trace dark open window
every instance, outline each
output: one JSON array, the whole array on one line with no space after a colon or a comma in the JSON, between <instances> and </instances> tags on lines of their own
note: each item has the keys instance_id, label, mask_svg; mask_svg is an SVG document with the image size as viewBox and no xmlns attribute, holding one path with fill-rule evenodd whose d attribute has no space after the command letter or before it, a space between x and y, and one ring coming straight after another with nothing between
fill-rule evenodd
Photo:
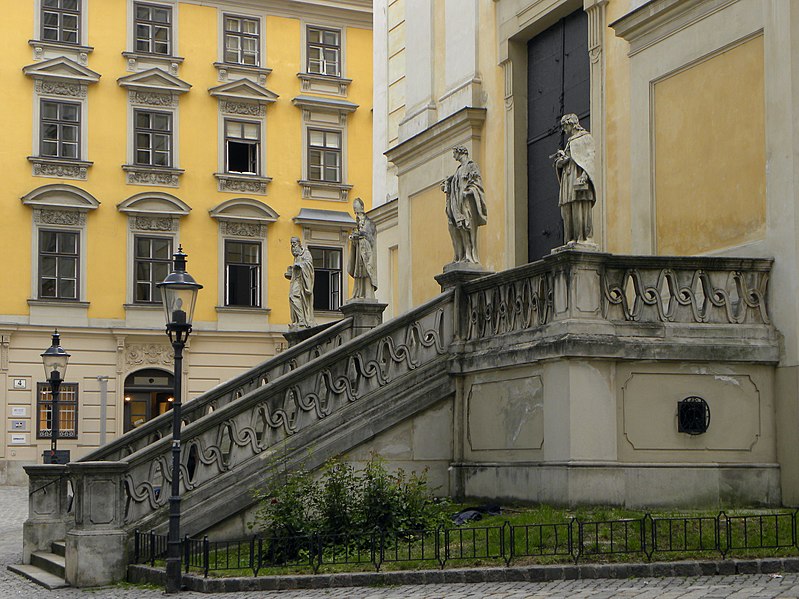
<instances>
[{"instance_id":1,"label":"dark open window","mask_svg":"<svg viewBox=\"0 0 799 599\"><path fill-rule=\"evenodd\" d=\"M161 303L161 295L156 285L164 280L170 271L172 252L172 238L137 236L134 239L134 302L139 303Z\"/></svg>"},{"instance_id":2,"label":"dark open window","mask_svg":"<svg viewBox=\"0 0 799 599\"><path fill-rule=\"evenodd\" d=\"M79 245L79 233L71 231L45 230L39 230L39 299L45 299L74 300L78 299Z\"/></svg>"},{"instance_id":3,"label":"dark open window","mask_svg":"<svg viewBox=\"0 0 799 599\"><path fill-rule=\"evenodd\" d=\"M78 430L78 384L63 382L59 388L58 416L59 431L58 438L76 438ZM37 384L37 439L52 438L53 414L53 406L51 389L49 383L41 382Z\"/></svg>"},{"instance_id":4,"label":"dark open window","mask_svg":"<svg viewBox=\"0 0 799 599\"><path fill-rule=\"evenodd\" d=\"M171 45L172 35L172 11L171 7L160 5L140 3L136 2L134 6L135 21L134 26L135 48L137 52L166 55L170 55L172 51Z\"/></svg>"},{"instance_id":5,"label":"dark open window","mask_svg":"<svg viewBox=\"0 0 799 599\"><path fill-rule=\"evenodd\" d=\"M250 242L226 240L225 245L226 300L226 305L231 306L260 307L261 253L261 244L257 242Z\"/></svg>"},{"instance_id":6,"label":"dark open window","mask_svg":"<svg viewBox=\"0 0 799 599\"><path fill-rule=\"evenodd\" d=\"M40 156L57 158L76 159L80 158L80 123L81 105L76 103L48 100L41 100L40 109Z\"/></svg>"},{"instance_id":7,"label":"dark open window","mask_svg":"<svg viewBox=\"0 0 799 599\"><path fill-rule=\"evenodd\" d=\"M80 43L80 20L81 0L42 0L41 9L41 39L48 41L76 44Z\"/></svg>"},{"instance_id":8,"label":"dark open window","mask_svg":"<svg viewBox=\"0 0 799 599\"><path fill-rule=\"evenodd\" d=\"M255 66L259 65L259 19L230 15L224 15L224 62Z\"/></svg>"},{"instance_id":9,"label":"dark open window","mask_svg":"<svg viewBox=\"0 0 799 599\"><path fill-rule=\"evenodd\" d=\"M314 291L314 310L331 311L338 310L341 304L342 262L342 253L340 249L317 247L309 247L313 260L315 274Z\"/></svg>"},{"instance_id":10,"label":"dark open window","mask_svg":"<svg viewBox=\"0 0 799 599\"><path fill-rule=\"evenodd\" d=\"M232 120L225 120L226 172L259 175L260 131L259 123Z\"/></svg>"},{"instance_id":11,"label":"dark open window","mask_svg":"<svg viewBox=\"0 0 799 599\"><path fill-rule=\"evenodd\" d=\"M339 77L341 70L341 34L339 30L314 27L307 27L307 73Z\"/></svg>"}]
</instances>

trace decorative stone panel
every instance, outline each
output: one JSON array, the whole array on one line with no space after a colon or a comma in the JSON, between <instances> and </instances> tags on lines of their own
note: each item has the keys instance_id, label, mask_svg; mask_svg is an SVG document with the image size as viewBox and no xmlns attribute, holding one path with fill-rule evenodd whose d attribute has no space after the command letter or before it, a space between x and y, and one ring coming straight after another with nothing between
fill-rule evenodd
<instances>
[{"instance_id":1,"label":"decorative stone panel","mask_svg":"<svg viewBox=\"0 0 799 599\"><path fill-rule=\"evenodd\" d=\"M262 238L266 237L267 229L267 225L259 223L228 221L223 220L219 223L221 235L244 237L258 238Z\"/></svg>"},{"instance_id":2,"label":"decorative stone panel","mask_svg":"<svg viewBox=\"0 0 799 599\"><path fill-rule=\"evenodd\" d=\"M39 224L52 225L85 226L86 222L86 212L74 210L56 210L35 208L33 212L34 214L34 222Z\"/></svg>"},{"instance_id":3,"label":"decorative stone panel","mask_svg":"<svg viewBox=\"0 0 799 599\"><path fill-rule=\"evenodd\" d=\"M126 353L125 363L129 368L149 365L166 366L173 366L173 352L170 346L163 344L130 344L125 347Z\"/></svg>"},{"instance_id":4,"label":"decorative stone panel","mask_svg":"<svg viewBox=\"0 0 799 599\"><path fill-rule=\"evenodd\" d=\"M68 81L39 79L35 81L34 88L37 94L75 98L85 98L87 94L87 86L81 83Z\"/></svg>"},{"instance_id":5,"label":"decorative stone panel","mask_svg":"<svg viewBox=\"0 0 799 599\"><path fill-rule=\"evenodd\" d=\"M88 175L88 169L92 166L93 162L51 159L31 156L27 158L32 165L32 176L52 178L58 178L78 180L86 180Z\"/></svg>"},{"instance_id":6,"label":"decorative stone panel","mask_svg":"<svg viewBox=\"0 0 799 599\"><path fill-rule=\"evenodd\" d=\"M218 190L222 192L249 193L247 194L267 195L267 185L273 180L268 177L260 177L252 175L243 175L223 173L215 173L214 175L218 181Z\"/></svg>"},{"instance_id":7,"label":"decorative stone panel","mask_svg":"<svg viewBox=\"0 0 799 599\"><path fill-rule=\"evenodd\" d=\"M128 184L141 185L148 185L168 187L179 187L179 178L183 173L184 169L177 169L150 167L131 165L123 165L123 169L126 173L126 181Z\"/></svg>"}]
</instances>

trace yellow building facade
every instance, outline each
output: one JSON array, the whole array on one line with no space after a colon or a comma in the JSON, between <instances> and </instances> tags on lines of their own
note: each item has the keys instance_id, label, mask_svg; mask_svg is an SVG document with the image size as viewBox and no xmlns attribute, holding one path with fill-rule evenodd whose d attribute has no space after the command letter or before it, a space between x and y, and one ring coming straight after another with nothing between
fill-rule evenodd
<instances>
[{"instance_id":1,"label":"yellow building facade","mask_svg":"<svg viewBox=\"0 0 799 599\"><path fill-rule=\"evenodd\" d=\"M188 255L188 270L202 285L182 377L190 398L281 351L289 321L287 267L291 264L290 237L299 235L314 254L317 272L315 308L319 322L333 320L351 287L342 265L347 236L353 225L351 201L360 195L369 207L372 183L372 10L368 0L302 2L291 0L170 1L104 0L37 0L10 6L2 25L9 49L0 69L8 92L0 119L5 141L0 153L4 166L2 238L4 291L0 299L0 408L5 416L6 434L0 446L0 480L19 482L23 464L36 463L50 442L51 411L40 358L55 326L72 356L63 393L60 446L76 457L170 407L173 366L156 285L169 271L171 254L181 246Z\"/></svg>"}]
</instances>

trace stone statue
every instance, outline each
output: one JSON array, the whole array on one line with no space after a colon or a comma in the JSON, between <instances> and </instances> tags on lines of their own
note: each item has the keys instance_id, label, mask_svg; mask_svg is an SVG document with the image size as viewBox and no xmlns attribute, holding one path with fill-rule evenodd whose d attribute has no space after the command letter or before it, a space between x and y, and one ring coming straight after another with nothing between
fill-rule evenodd
<instances>
[{"instance_id":1,"label":"stone statue","mask_svg":"<svg viewBox=\"0 0 799 599\"><path fill-rule=\"evenodd\" d=\"M485 194L479 169L475 162L469 159L468 150L463 146L458 146L453 149L453 157L460 163L454 174L443 181L440 188L446 195L446 213L448 220L448 226L454 248L454 262L479 263L477 248L477 235L478 227L487 224L487 212L485 200Z\"/></svg>"},{"instance_id":2,"label":"stone statue","mask_svg":"<svg viewBox=\"0 0 799 599\"><path fill-rule=\"evenodd\" d=\"M304 247L298 237L291 237L291 251L294 258L294 263L288 267L285 277L290 280L289 297L291 320L290 329L309 328L315 325L313 306L314 271L313 261L310 251Z\"/></svg>"},{"instance_id":3,"label":"stone statue","mask_svg":"<svg viewBox=\"0 0 799 599\"><path fill-rule=\"evenodd\" d=\"M586 242L593 237L592 209L596 201L595 180L595 145L592 135L579 124L578 117L574 114L566 114L561 119L561 126L568 139L565 148L552 155L560 184L559 203L564 224L564 243Z\"/></svg>"},{"instance_id":4,"label":"stone statue","mask_svg":"<svg viewBox=\"0 0 799 599\"><path fill-rule=\"evenodd\" d=\"M353 207L356 217L356 228L350 233L350 248L348 258L348 273L354 278L354 287L351 299L375 299L375 291L377 287L376 264L376 228L373 222L366 216L363 202L360 198L356 198L353 203Z\"/></svg>"}]
</instances>

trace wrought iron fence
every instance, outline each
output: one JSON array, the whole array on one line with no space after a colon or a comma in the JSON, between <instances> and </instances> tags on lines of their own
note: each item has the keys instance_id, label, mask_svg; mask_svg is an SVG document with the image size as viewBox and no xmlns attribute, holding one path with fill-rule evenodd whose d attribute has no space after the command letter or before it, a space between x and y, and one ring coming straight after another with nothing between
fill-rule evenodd
<instances>
[{"instance_id":1,"label":"wrought iron fence","mask_svg":"<svg viewBox=\"0 0 799 599\"><path fill-rule=\"evenodd\" d=\"M541 524L513 524L508 521L496 526L466 527L439 527L433 530L390 532L376 530L366 534L317 534L275 537L257 536L235 541L214 541L185 537L181 543L185 571L200 570L206 578L211 571L250 571L254 576L275 568L318 572L322 566L367 565L378 571L385 564L429 565L444 568L446 564L472 560L493 561L509 566L514 560L524 558L561 558L577 562L591 558L611 559L617 556L637 556L646 560L678 553L690 558L718 554L725 558L729 555L761 550L799 550L797 542L797 511L732 515L721 512L715 516L660 516L647 513L640 518L589 521L574 518L568 522ZM134 562L154 564L166 556L167 536L136 530L134 542Z\"/></svg>"}]
</instances>

